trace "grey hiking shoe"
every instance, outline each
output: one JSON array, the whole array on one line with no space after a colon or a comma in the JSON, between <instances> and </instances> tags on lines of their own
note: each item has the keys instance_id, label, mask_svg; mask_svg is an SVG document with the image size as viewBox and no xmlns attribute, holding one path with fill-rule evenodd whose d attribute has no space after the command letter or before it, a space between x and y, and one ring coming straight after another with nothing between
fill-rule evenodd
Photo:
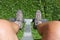
<instances>
[{"instance_id":1,"label":"grey hiking shoe","mask_svg":"<svg viewBox=\"0 0 60 40\"><path fill-rule=\"evenodd\" d=\"M47 22L49 20L45 19L42 19L42 15L40 10L37 10L35 19L33 20L34 22L33 28L36 29L37 29L37 25L43 23Z\"/></svg>"},{"instance_id":2,"label":"grey hiking shoe","mask_svg":"<svg viewBox=\"0 0 60 40\"><path fill-rule=\"evenodd\" d=\"M33 28L36 29L38 24L42 23L42 21L40 21L42 18L41 11L39 10L36 11L36 16L34 20L34 24Z\"/></svg>"},{"instance_id":3,"label":"grey hiking shoe","mask_svg":"<svg viewBox=\"0 0 60 40\"><path fill-rule=\"evenodd\" d=\"M18 24L20 29L22 29L23 25L22 26L23 20L23 15L21 10L18 10L16 14L16 19L15 23L17 23Z\"/></svg>"},{"instance_id":4,"label":"grey hiking shoe","mask_svg":"<svg viewBox=\"0 0 60 40\"><path fill-rule=\"evenodd\" d=\"M43 22L39 21L42 19L41 11L39 10L37 10L35 20L35 25L37 25Z\"/></svg>"}]
</instances>

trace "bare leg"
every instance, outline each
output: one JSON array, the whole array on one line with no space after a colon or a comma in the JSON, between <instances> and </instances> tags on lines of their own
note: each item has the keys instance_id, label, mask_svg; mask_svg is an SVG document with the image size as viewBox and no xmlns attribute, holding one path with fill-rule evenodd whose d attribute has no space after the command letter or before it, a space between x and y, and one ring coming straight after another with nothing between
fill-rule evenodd
<instances>
[{"instance_id":1,"label":"bare leg","mask_svg":"<svg viewBox=\"0 0 60 40\"><path fill-rule=\"evenodd\" d=\"M42 20L42 19L41 15L42 17L41 12L40 10L37 10L35 19L34 23L35 21L35 25L40 35L41 33L42 37L42 40L60 40L60 21L52 21L43 23L41 20Z\"/></svg>"},{"instance_id":2,"label":"bare leg","mask_svg":"<svg viewBox=\"0 0 60 40\"><path fill-rule=\"evenodd\" d=\"M60 40L60 21L52 21L50 22L38 24L37 29L40 35L41 33L42 36L42 40Z\"/></svg>"},{"instance_id":3,"label":"bare leg","mask_svg":"<svg viewBox=\"0 0 60 40\"><path fill-rule=\"evenodd\" d=\"M18 40L17 35L16 37L16 33L17 33L19 29L18 25L12 22L7 21L2 19L0 19L0 40Z\"/></svg>"}]
</instances>

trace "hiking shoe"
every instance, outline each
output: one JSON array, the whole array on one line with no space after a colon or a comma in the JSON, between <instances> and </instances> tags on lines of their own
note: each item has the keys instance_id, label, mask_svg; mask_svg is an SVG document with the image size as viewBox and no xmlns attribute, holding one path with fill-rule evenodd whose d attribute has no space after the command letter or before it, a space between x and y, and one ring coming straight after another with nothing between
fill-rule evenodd
<instances>
[{"instance_id":1,"label":"hiking shoe","mask_svg":"<svg viewBox=\"0 0 60 40\"><path fill-rule=\"evenodd\" d=\"M34 24L33 28L36 29L37 29L37 25L43 22L39 20L43 19L42 18L41 11L39 10L36 11L36 16L34 20Z\"/></svg>"},{"instance_id":2,"label":"hiking shoe","mask_svg":"<svg viewBox=\"0 0 60 40\"><path fill-rule=\"evenodd\" d=\"M23 25L22 26L23 20L23 15L21 10L18 10L16 14L16 19L15 23L17 23L18 24L20 29L22 29Z\"/></svg>"}]
</instances>

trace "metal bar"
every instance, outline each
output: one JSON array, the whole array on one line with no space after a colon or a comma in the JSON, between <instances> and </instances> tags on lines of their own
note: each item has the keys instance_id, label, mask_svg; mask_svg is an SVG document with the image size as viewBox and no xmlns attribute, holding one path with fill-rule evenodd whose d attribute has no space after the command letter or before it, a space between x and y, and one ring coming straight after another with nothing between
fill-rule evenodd
<instances>
[{"instance_id":1,"label":"metal bar","mask_svg":"<svg viewBox=\"0 0 60 40\"><path fill-rule=\"evenodd\" d=\"M31 25L32 19L24 19L25 25L24 32L23 36L21 40L33 40L32 34L31 31Z\"/></svg>"}]
</instances>

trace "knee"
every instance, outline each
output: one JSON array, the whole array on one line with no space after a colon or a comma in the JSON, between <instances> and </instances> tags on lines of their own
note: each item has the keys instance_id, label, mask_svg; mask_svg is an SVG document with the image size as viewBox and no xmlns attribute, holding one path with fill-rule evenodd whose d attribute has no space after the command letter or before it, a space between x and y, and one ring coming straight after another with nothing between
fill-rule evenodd
<instances>
[{"instance_id":1,"label":"knee","mask_svg":"<svg viewBox=\"0 0 60 40\"><path fill-rule=\"evenodd\" d=\"M8 28L9 30L10 23L7 21L3 19L0 19L0 34L4 34L7 30Z\"/></svg>"},{"instance_id":2,"label":"knee","mask_svg":"<svg viewBox=\"0 0 60 40\"><path fill-rule=\"evenodd\" d=\"M18 25L13 22L7 21L9 20L0 19L0 29L2 29L9 30L10 28L10 30L18 32L19 28Z\"/></svg>"},{"instance_id":3,"label":"knee","mask_svg":"<svg viewBox=\"0 0 60 40\"><path fill-rule=\"evenodd\" d=\"M49 30L54 30L52 29L58 30L56 29L60 28L60 21L52 21L42 24L38 25L37 29L38 27L38 31L40 34L47 31L46 30L48 31Z\"/></svg>"},{"instance_id":4,"label":"knee","mask_svg":"<svg viewBox=\"0 0 60 40\"><path fill-rule=\"evenodd\" d=\"M60 26L60 21L51 21L50 23L49 21L49 26Z\"/></svg>"},{"instance_id":5,"label":"knee","mask_svg":"<svg viewBox=\"0 0 60 40\"><path fill-rule=\"evenodd\" d=\"M12 26L10 22L6 20L2 19L0 19L0 32L11 30L12 30L12 27L10 26Z\"/></svg>"},{"instance_id":6,"label":"knee","mask_svg":"<svg viewBox=\"0 0 60 40\"><path fill-rule=\"evenodd\" d=\"M12 28L11 22L7 21L9 20L0 19L0 34L9 33L10 32L14 32Z\"/></svg>"},{"instance_id":7,"label":"knee","mask_svg":"<svg viewBox=\"0 0 60 40\"><path fill-rule=\"evenodd\" d=\"M2 19L0 19L0 27L4 27L11 26L11 23L9 21Z\"/></svg>"}]
</instances>

